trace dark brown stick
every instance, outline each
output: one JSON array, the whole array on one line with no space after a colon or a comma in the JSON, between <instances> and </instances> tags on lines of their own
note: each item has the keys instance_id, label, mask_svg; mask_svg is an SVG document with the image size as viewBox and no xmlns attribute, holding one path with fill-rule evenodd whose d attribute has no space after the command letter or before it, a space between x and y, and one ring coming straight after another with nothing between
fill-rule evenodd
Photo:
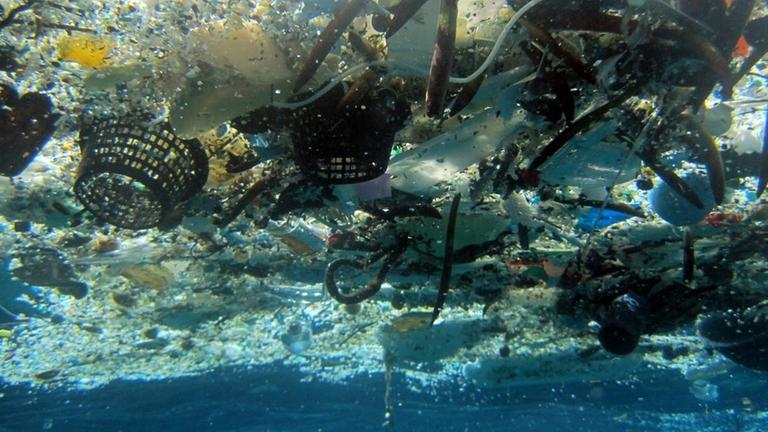
<instances>
[{"instance_id":1,"label":"dark brown stick","mask_svg":"<svg viewBox=\"0 0 768 432\"><path fill-rule=\"evenodd\" d=\"M349 0L345 5L336 12L334 18L322 32L316 44L311 51L301 69L296 79L293 90L295 94L313 77L315 73L344 31L351 23L368 0Z\"/></svg>"},{"instance_id":2,"label":"dark brown stick","mask_svg":"<svg viewBox=\"0 0 768 432\"><path fill-rule=\"evenodd\" d=\"M722 204L725 193L725 173L724 164L718 146L707 131L703 128L701 124L693 120L688 118L688 122L695 135L684 135L683 140L694 153L699 157L706 167L711 188L714 200L717 205Z\"/></svg>"},{"instance_id":3,"label":"dark brown stick","mask_svg":"<svg viewBox=\"0 0 768 432\"><path fill-rule=\"evenodd\" d=\"M684 234L683 265L683 280L687 283L693 281L695 267L694 244L693 235L690 227L686 227Z\"/></svg>"},{"instance_id":4,"label":"dark brown stick","mask_svg":"<svg viewBox=\"0 0 768 432\"><path fill-rule=\"evenodd\" d=\"M585 62L576 55L567 49L548 31L542 27L524 18L520 18L519 21L528 31L530 37L545 45L554 56L561 59L578 75L588 82L594 85L597 81L595 72L593 67Z\"/></svg>"},{"instance_id":5,"label":"dark brown stick","mask_svg":"<svg viewBox=\"0 0 768 432\"><path fill-rule=\"evenodd\" d=\"M455 51L456 28L458 12L457 0L441 0L441 6L438 21L437 35L430 69L425 100L425 105L427 116L434 117L442 115L449 83Z\"/></svg>"},{"instance_id":6,"label":"dark brown stick","mask_svg":"<svg viewBox=\"0 0 768 432\"><path fill-rule=\"evenodd\" d=\"M460 194L456 194L453 199L447 226L443 264L439 289L432 315L431 321L432 325L438 317L443 308L448 293L452 271L453 257L453 252L457 214L461 196Z\"/></svg>"}]
</instances>

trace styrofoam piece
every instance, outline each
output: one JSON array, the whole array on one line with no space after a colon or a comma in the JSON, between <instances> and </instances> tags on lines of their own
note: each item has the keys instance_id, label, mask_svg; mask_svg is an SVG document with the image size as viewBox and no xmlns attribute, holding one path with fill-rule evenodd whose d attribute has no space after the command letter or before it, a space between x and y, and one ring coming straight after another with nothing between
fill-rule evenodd
<instances>
[{"instance_id":1,"label":"styrofoam piece","mask_svg":"<svg viewBox=\"0 0 768 432\"><path fill-rule=\"evenodd\" d=\"M640 167L640 159L634 155L628 155L630 151L626 144L609 140L617 128L613 122L606 122L598 125L586 133L571 139L569 143L542 165L540 172L540 179L547 184L559 186L563 185L580 187L585 195L593 199L604 199L607 187L613 184L621 184L634 179Z\"/></svg>"},{"instance_id":2,"label":"styrofoam piece","mask_svg":"<svg viewBox=\"0 0 768 432\"><path fill-rule=\"evenodd\" d=\"M529 130L524 112L520 109L507 118L494 109L489 109L466 121L460 126L436 137L420 145L412 151L401 153L391 161L388 171L392 177L392 186L396 189L411 193L429 195L431 187L440 182L451 180L454 175L498 150L500 145L512 141L517 136Z\"/></svg>"}]
</instances>

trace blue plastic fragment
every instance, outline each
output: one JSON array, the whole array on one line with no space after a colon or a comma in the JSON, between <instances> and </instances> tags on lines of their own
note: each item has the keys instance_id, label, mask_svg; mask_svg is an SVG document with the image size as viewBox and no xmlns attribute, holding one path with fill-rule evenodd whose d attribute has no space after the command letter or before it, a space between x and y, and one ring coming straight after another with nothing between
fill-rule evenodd
<instances>
[{"instance_id":1,"label":"blue plastic fragment","mask_svg":"<svg viewBox=\"0 0 768 432\"><path fill-rule=\"evenodd\" d=\"M601 209L595 208L590 208L581 215L578 220L576 226L577 228L588 231L594 227L596 229L602 229L619 222L629 219L632 216L619 212L607 209L604 210L602 215L595 225L595 220L597 219Z\"/></svg>"}]
</instances>

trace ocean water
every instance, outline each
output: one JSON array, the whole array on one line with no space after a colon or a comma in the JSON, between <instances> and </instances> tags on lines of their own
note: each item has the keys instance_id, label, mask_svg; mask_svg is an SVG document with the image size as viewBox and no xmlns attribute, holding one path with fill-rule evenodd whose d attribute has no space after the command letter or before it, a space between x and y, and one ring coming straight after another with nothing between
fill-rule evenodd
<instances>
[{"instance_id":1,"label":"ocean water","mask_svg":"<svg viewBox=\"0 0 768 432\"><path fill-rule=\"evenodd\" d=\"M110 430L179 431L196 430L219 431L367 431L390 430L415 431L505 431L510 430L533 431L556 430L591 431L762 431L766 427L764 384L754 385L755 375L740 373L731 378L741 384L723 392L717 402L701 402L691 395L686 381L668 374L660 374L642 381L622 384L610 383L597 387L588 383L563 383L556 385L533 385L493 391L446 385L434 396L404 389L396 389L393 427L383 428L383 377L376 375L340 385L302 381L302 374L283 366L247 369L227 368L194 377L148 382L118 380L94 391L41 391L22 386L4 386L0 414L5 431L97 431ZM744 397L756 402L745 408ZM395 387L401 386L400 378L395 375Z\"/></svg>"},{"instance_id":2,"label":"ocean water","mask_svg":"<svg viewBox=\"0 0 768 432\"><path fill-rule=\"evenodd\" d=\"M64 0L0 0L0 432L177 431L243 432L424 431L768 431L768 201L768 1L447 0Z\"/></svg>"}]
</instances>

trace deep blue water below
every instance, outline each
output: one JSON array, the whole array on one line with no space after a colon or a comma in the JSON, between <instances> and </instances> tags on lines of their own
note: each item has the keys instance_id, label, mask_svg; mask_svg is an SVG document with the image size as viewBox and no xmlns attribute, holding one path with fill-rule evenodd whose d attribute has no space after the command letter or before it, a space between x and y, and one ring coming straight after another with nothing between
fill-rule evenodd
<instances>
[{"instance_id":1,"label":"deep blue water below","mask_svg":"<svg viewBox=\"0 0 768 432\"><path fill-rule=\"evenodd\" d=\"M374 375L341 386L315 382L301 383L302 373L280 366L253 369L222 369L200 376L153 382L119 381L92 391L42 391L16 386L3 386L0 401L0 431L60 431L64 432L113 431L165 431L382 431L569 431L723 431L768 430L768 423L762 424L744 410L743 397L751 398L753 411L766 410L765 381L745 372L738 391L722 387L719 402L709 405L696 400L688 391L688 382L669 373L641 384L603 384L598 391L590 384L542 385L497 390L445 387L437 396L417 393L406 388L401 374L395 374L395 426L383 429L383 375ZM750 387L749 382L763 382Z\"/></svg>"}]
</instances>

